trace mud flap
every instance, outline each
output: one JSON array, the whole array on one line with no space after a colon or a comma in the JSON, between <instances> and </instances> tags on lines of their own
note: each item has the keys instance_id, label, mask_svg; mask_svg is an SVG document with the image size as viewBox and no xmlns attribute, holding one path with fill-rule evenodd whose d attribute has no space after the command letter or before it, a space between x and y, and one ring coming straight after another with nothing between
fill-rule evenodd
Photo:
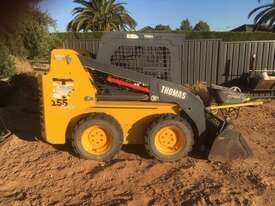
<instances>
[{"instance_id":1,"label":"mud flap","mask_svg":"<svg viewBox=\"0 0 275 206\"><path fill-rule=\"evenodd\" d=\"M222 132L218 135L214 141L209 154L208 159L212 161L225 162L233 160L242 159L246 159L252 156L252 152L251 150L244 139L241 135L240 132L236 131L231 124L228 124Z\"/></svg>"}]
</instances>

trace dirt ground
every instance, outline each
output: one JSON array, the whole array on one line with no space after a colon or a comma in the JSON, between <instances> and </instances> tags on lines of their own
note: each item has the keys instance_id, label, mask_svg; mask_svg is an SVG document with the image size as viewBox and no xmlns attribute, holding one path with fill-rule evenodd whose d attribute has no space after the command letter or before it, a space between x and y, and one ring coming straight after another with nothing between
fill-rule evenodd
<instances>
[{"instance_id":1,"label":"dirt ground","mask_svg":"<svg viewBox=\"0 0 275 206\"><path fill-rule=\"evenodd\" d=\"M20 103L0 108L0 113L4 116L9 128L14 132L13 136L0 145L0 205L103 205L127 205L131 206L162 205L202 206L207 205L232 205L275 206L275 100L262 106L242 109L239 119L234 122L252 149L254 154L253 158L246 160L240 160L229 163L221 163L211 162L200 156L189 157L175 163L162 163L148 157L142 146L127 146L109 163L104 163L80 159L75 155L69 145L61 146L52 146L40 140L39 125L39 116L35 108L31 105Z\"/></svg>"}]
</instances>

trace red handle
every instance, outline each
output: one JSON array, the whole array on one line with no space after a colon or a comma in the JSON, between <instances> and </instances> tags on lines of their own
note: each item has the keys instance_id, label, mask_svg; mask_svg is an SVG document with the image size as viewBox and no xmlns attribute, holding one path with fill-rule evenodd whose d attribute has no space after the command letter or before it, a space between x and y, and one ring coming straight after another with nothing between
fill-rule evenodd
<instances>
[{"instance_id":1,"label":"red handle","mask_svg":"<svg viewBox=\"0 0 275 206\"><path fill-rule=\"evenodd\" d=\"M114 84L118 84L117 85L126 87L139 91L149 94L150 92L149 88L137 85L133 83L130 83L126 81L119 79L114 78L110 76L108 76L107 81Z\"/></svg>"}]
</instances>

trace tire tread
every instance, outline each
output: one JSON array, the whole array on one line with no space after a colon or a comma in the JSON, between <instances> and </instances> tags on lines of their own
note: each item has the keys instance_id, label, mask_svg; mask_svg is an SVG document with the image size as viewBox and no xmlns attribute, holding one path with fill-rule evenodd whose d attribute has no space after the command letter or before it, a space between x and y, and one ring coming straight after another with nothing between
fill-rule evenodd
<instances>
[{"instance_id":1,"label":"tire tread","mask_svg":"<svg viewBox=\"0 0 275 206\"><path fill-rule=\"evenodd\" d=\"M118 143L116 143L120 146L116 148L116 152L118 152L121 148L123 144L123 134L121 127L117 121L112 117L104 113L92 113L90 114L78 121L74 128L72 132L71 139L72 146L74 150L75 153L81 155L78 150L77 147L76 138L74 138L76 135L77 131L85 122L96 119L101 120L108 122L116 127L121 135L122 137L120 138ZM109 156L103 159L103 161L110 161L113 157L113 155L109 155Z\"/></svg>"},{"instance_id":2,"label":"tire tread","mask_svg":"<svg viewBox=\"0 0 275 206\"><path fill-rule=\"evenodd\" d=\"M190 124L183 118L177 115L171 114L165 114L163 115L162 115L150 124L150 125L146 131L145 138L145 148L148 153L150 156L155 158L159 160L159 161L163 161L163 159L155 155L154 154L151 149L149 140L151 131L160 123L164 121L170 120L175 121L181 122L181 123L185 124L186 128L187 126L189 130L193 132L193 130ZM191 140L191 144L193 147L194 143L194 138L192 138ZM189 149L188 147L187 153L191 152L192 148L191 146Z\"/></svg>"}]
</instances>

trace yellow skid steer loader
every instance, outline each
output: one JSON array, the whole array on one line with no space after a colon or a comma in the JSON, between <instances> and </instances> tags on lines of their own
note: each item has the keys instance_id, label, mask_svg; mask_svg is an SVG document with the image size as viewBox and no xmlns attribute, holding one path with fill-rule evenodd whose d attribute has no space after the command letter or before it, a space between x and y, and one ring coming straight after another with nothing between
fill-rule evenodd
<instances>
[{"instance_id":1,"label":"yellow skid steer loader","mask_svg":"<svg viewBox=\"0 0 275 206\"><path fill-rule=\"evenodd\" d=\"M208 141L207 128L207 115L208 111L199 97L195 95L181 85L151 77L138 72L122 69L118 67L105 64L94 59L82 56L72 50L54 50L51 54L51 63L49 72L41 77L41 96L43 137L51 144L63 144L71 142L76 152L83 158L104 161L110 160L121 148L123 144L145 144L146 149L151 156L163 161L176 161L187 155L192 151L194 144L199 144ZM214 143L210 156L212 160L228 160L248 157L251 153L244 140L237 131L232 131L231 125L227 126L225 121Z\"/></svg>"}]
</instances>

